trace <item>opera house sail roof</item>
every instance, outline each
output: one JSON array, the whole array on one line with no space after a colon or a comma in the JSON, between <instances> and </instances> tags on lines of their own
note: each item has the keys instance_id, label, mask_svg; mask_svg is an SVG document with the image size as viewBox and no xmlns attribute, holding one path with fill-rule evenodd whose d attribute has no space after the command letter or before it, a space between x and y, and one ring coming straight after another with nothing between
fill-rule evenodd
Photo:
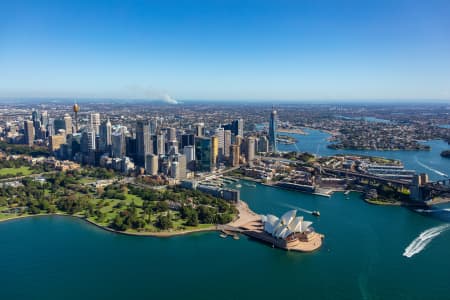
<instances>
[{"instance_id":1,"label":"opera house sail roof","mask_svg":"<svg viewBox=\"0 0 450 300\"><path fill-rule=\"evenodd\" d=\"M279 218L273 215L265 215L261 216L262 221L264 225L264 231L269 234L276 238L285 239L292 234L305 232L309 230L313 222L305 221L303 220L303 216L296 216L298 210L290 210L282 215L281 218Z\"/></svg>"}]
</instances>

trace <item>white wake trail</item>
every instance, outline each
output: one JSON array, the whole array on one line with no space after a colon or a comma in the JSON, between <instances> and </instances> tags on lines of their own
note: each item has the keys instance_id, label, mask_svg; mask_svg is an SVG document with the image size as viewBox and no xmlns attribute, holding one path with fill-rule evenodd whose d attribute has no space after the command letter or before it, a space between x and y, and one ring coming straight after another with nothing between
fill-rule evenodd
<instances>
[{"instance_id":1,"label":"white wake trail","mask_svg":"<svg viewBox=\"0 0 450 300\"><path fill-rule=\"evenodd\" d=\"M423 163L416 158L416 162L421 166L441 176L443 176L447 177L448 175L427 165Z\"/></svg>"},{"instance_id":2,"label":"white wake trail","mask_svg":"<svg viewBox=\"0 0 450 300\"><path fill-rule=\"evenodd\" d=\"M450 224L446 224L438 226L429 229L423 232L406 247L404 251L403 256L410 258L414 255L419 253L424 250L427 245L436 237L442 233L450 228Z\"/></svg>"}]
</instances>

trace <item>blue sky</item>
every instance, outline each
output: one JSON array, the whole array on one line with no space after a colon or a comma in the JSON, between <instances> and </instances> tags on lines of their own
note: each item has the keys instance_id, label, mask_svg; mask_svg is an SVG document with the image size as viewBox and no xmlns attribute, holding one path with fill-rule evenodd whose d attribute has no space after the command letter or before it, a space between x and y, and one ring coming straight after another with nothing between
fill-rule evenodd
<instances>
[{"instance_id":1,"label":"blue sky","mask_svg":"<svg viewBox=\"0 0 450 300\"><path fill-rule=\"evenodd\" d=\"M271 100L438 99L450 99L450 1L444 0L387 0L365 1L358 0L236 1L113 1L39 1L1 0L0 5L0 97L145 98L158 98L167 94L177 99L254 99Z\"/></svg>"}]
</instances>

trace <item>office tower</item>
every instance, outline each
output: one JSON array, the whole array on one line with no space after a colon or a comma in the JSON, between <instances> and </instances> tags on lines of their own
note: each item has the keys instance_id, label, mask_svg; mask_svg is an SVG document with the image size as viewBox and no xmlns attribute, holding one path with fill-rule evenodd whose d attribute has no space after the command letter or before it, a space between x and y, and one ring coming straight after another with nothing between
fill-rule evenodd
<instances>
[{"instance_id":1,"label":"office tower","mask_svg":"<svg viewBox=\"0 0 450 300\"><path fill-rule=\"evenodd\" d=\"M195 160L194 146L188 145L183 148L183 153L185 156L188 163L194 160Z\"/></svg>"},{"instance_id":2,"label":"office tower","mask_svg":"<svg viewBox=\"0 0 450 300\"><path fill-rule=\"evenodd\" d=\"M160 133L159 133L156 138L157 138L157 149L156 154L161 155L165 155L165 141L164 134Z\"/></svg>"},{"instance_id":3,"label":"office tower","mask_svg":"<svg viewBox=\"0 0 450 300\"><path fill-rule=\"evenodd\" d=\"M66 135L64 134L65 135L57 134L59 135L54 135L49 138L50 142L49 147L50 151L54 152L60 149L62 145L66 144Z\"/></svg>"},{"instance_id":4,"label":"office tower","mask_svg":"<svg viewBox=\"0 0 450 300\"><path fill-rule=\"evenodd\" d=\"M149 125L150 129L150 133L151 135L155 135L157 133L158 129L158 123L157 119L151 119Z\"/></svg>"},{"instance_id":5,"label":"office tower","mask_svg":"<svg viewBox=\"0 0 450 300\"><path fill-rule=\"evenodd\" d=\"M239 165L240 152L240 148L238 145L234 144L230 146L230 163L232 167L240 166Z\"/></svg>"},{"instance_id":6,"label":"office tower","mask_svg":"<svg viewBox=\"0 0 450 300\"><path fill-rule=\"evenodd\" d=\"M276 141L277 135L277 111L273 108L270 115L269 126L269 145L270 151L274 152L272 153L277 153L277 139Z\"/></svg>"},{"instance_id":7,"label":"office tower","mask_svg":"<svg viewBox=\"0 0 450 300\"><path fill-rule=\"evenodd\" d=\"M178 143L179 142L175 140L171 140L167 142L168 146L168 149L167 154L170 155L176 154L179 153Z\"/></svg>"},{"instance_id":8,"label":"office tower","mask_svg":"<svg viewBox=\"0 0 450 300\"><path fill-rule=\"evenodd\" d=\"M171 141L176 141L177 139L176 132L176 128L168 128L168 140Z\"/></svg>"},{"instance_id":9,"label":"office tower","mask_svg":"<svg viewBox=\"0 0 450 300\"><path fill-rule=\"evenodd\" d=\"M223 125L222 127L226 130L230 130L232 134L236 136L238 135L243 136L244 134L243 129L244 123L243 119L238 119L233 121L229 124Z\"/></svg>"},{"instance_id":10,"label":"office tower","mask_svg":"<svg viewBox=\"0 0 450 300\"><path fill-rule=\"evenodd\" d=\"M262 136L259 138L258 145L258 152L266 153L269 152L269 143L267 137L268 136Z\"/></svg>"},{"instance_id":11,"label":"office tower","mask_svg":"<svg viewBox=\"0 0 450 300\"><path fill-rule=\"evenodd\" d=\"M40 115L38 111L34 110L32 112L32 122L34 123L38 121L40 121Z\"/></svg>"},{"instance_id":12,"label":"office tower","mask_svg":"<svg viewBox=\"0 0 450 300\"><path fill-rule=\"evenodd\" d=\"M78 127L78 113L80 109L80 106L79 105L75 103L73 106L74 117L75 129L75 133L77 133L79 128Z\"/></svg>"},{"instance_id":13,"label":"office tower","mask_svg":"<svg viewBox=\"0 0 450 300\"><path fill-rule=\"evenodd\" d=\"M48 112L46 111L42 111L41 116L41 126L42 126L47 129L47 127L49 123L49 119Z\"/></svg>"},{"instance_id":14,"label":"office tower","mask_svg":"<svg viewBox=\"0 0 450 300\"><path fill-rule=\"evenodd\" d=\"M150 130L147 122L146 122L142 120L138 120L137 122L136 129L136 150L137 164L141 166L145 166L145 158L147 154L151 154L152 152L152 148L150 136Z\"/></svg>"},{"instance_id":15,"label":"office tower","mask_svg":"<svg viewBox=\"0 0 450 300\"><path fill-rule=\"evenodd\" d=\"M222 161L224 156L224 128L218 128L216 129L215 130L215 136L217 137L218 141L218 161Z\"/></svg>"},{"instance_id":16,"label":"office tower","mask_svg":"<svg viewBox=\"0 0 450 300\"><path fill-rule=\"evenodd\" d=\"M65 114L63 120L64 120L64 124L66 135L72 134L73 130L72 129L72 119L70 115L69 114Z\"/></svg>"},{"instance_id":17,"label":"office tower","mask_svg":"<svg viewBox=\"0 0 450 300\"><path fill-rule=\"evenodd\" d=\"M196 169L199 171L204 171L209 172L211 171L213 167L212 156L211 139L206 137L196 137L195 142L195 161Z\"/></svg>"},{"instance_id":18,"label":"office tower","mask_svg":"<svg viewBox=\"0 0 450 300\"><path fill-rule=\"evenodd\" d=\"M27 144L29 146L33 146L34 141L35 137L35 130L33 125L33 121L29 120L25 120L24 123L24 132L25 144Z\"/></svg>"},{"instance_id":19,"label":"office tower","mask_svg":"<svg viewBox=\"0 0 450 300\"><path fill-rule=\"evenodd\" d=\"M183 134L181 137L181 149L184 149L185 146L193 146L194 144L194 135L192 134Z\"/></svg>"},{"instance_id":20,"label":"office tower","mask_svg":"<svg viewBox=\"0 0 450 300\"><path fill-rule=\"evenodd\" d=\"M96 135L98 135L100 130L100 114L98 113L91 113L90 116L90 126L94 131Z\"/></svg>"},{"instance_id":21,"label":"office tower","mask_svg":"<svg viewBox=\"0 0 450 300\"><path fill-rule=\"evenodd\" d=\"M81 153L82 151L85 155L86 154L90 152L94 152L96 148L96 136L94 131L90 128L89 128L82 133L81 142Z\"/></svg>"},{"instance_id":22,"label":"office tower","mask_svg":"<svg viewBox=\"0 0 450 300\"><path fill-rule=\"evenodd\" d=\"M213 170L216 166L218 162L219 152L219 148L218 137L216 136L212 136L211 139L211 146L212 164L212 165Z\"/></svg>"},{"instance_id":23,"label":"office tower","mask_svg":"<svg viewBox=\"0 0 450 300\"><path fill-rule=\"evenodd\" d=\"M124 128L121 128L118 132L114 132L111 136L112 144L111 149L112 147L112 156L115 158L123 158L126 154L126 142L125 137Z\"/></svg>"},{"instance_id":24,"label":"office tower","mask_svg":"<svg viewBox=\"0 0 450 300\"><path fill-rule=\"evenodd\" d=\"M131 136L129 136L125 138L126 142L126 155L135 159L136 160L137 147L136 144L136 139Z\"/></svg>"},{"instance_id":25,"label":"office tower","mask_svg":"<svg viewBox=\"0 0 450 300\"><path fill-rule=\"evenodd\" d=\"M195 124L194 125L194 132L195 136L199 137L203 137L205 133L204 127L204 123L197 123Z\"/></svg>"},{"instance_id":26,"label":"office tower","mask_svg":"<svg viewBox=\"0 0 450 300\"><path fill-rule=\"evenodd\" d=\"M173 178L178 179L182 179L186 177L186 157L183 155L177 155L173 157L173 161L171 163L170 172L170 176Z\"/></svg>"},{"instance_id":27,"label":"office tower","mask_svg":"<svg viewBox=\"0 0 450 300\"><path fill-rule=\"evenodd\" d=\"M47 126L47 132L48 136L51 136L55 134L55 130L54 123L55 120L53 118L49 118Z\"/></svg>"},{"instance_id":28,"label":"office tower","mask_svg":"<svg viewBox=\"0 0 450 300\"><path fill-rule=\"evenodd\" d=\"M108 151L110 147L112 144L112 126L109 117L108 117L106 122L102 122L100 126L100 139L99 150L102 151Z\"/></svg>"},{"instance_id":29,"label":"office tower","mask_svg":"<svg viewBox=\"0 0 450 300\"><path fill-rule=\"evenodd\" d=\"M224 150L223 154L226 160L227 159L228 159L230 155L230 151L231 141L232 134L230 130L224 130L224 135L223 152Z\"/></svg>"},{"instance_id":30,"label":"office tower","mask_svg":"<svg viewBox=\"0 0 450 300\"><path fill-rule=\"evenodd\" d=\"M255 158L255 138L253 137L248 137L247 140L246 154L247 162L250 162L254 160Z\"/></svg>"},{"instance_id":31,"label":"office tower","mask_svg":"<svg viewBox=\"0 0 450 300\"><path fill-rule=\"evenodd\" d=\"M61 130L65 130L63 131L67 130L65 128L66 125L64 119L55 119L54 122L54 128L55 134L59 134L57 133Z\"/></svg>"},{"instance_id":32,"label":"office tower","mask_svg":"<svg viewBox=\"0 0 450 300\"><path fill-rule=\"evenodd\" d=\"M153 154L148 154L146 155L145 164L145 170L147 174L152 175L157 175L158 173L158 156Z\"/></svg>"}]
</instances>

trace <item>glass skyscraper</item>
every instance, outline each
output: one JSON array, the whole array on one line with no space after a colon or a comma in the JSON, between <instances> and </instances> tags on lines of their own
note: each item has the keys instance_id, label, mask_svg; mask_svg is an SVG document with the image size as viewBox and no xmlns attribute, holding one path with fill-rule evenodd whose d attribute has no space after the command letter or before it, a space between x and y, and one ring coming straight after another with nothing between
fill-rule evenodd
<instances>
[{"instance_id":1,"label":"glass skyscraper","mask_svg":"<svg viewBox=\"0 0 450 300\"><path fill-rule=\"evenodd\" d=\"M277 112L273 107L271 114L270 113L269 130L269 143L270 151L274 152L272 153L277 153L277 143L276 139L277 121Z\"/></svg>"}]
</instances>

